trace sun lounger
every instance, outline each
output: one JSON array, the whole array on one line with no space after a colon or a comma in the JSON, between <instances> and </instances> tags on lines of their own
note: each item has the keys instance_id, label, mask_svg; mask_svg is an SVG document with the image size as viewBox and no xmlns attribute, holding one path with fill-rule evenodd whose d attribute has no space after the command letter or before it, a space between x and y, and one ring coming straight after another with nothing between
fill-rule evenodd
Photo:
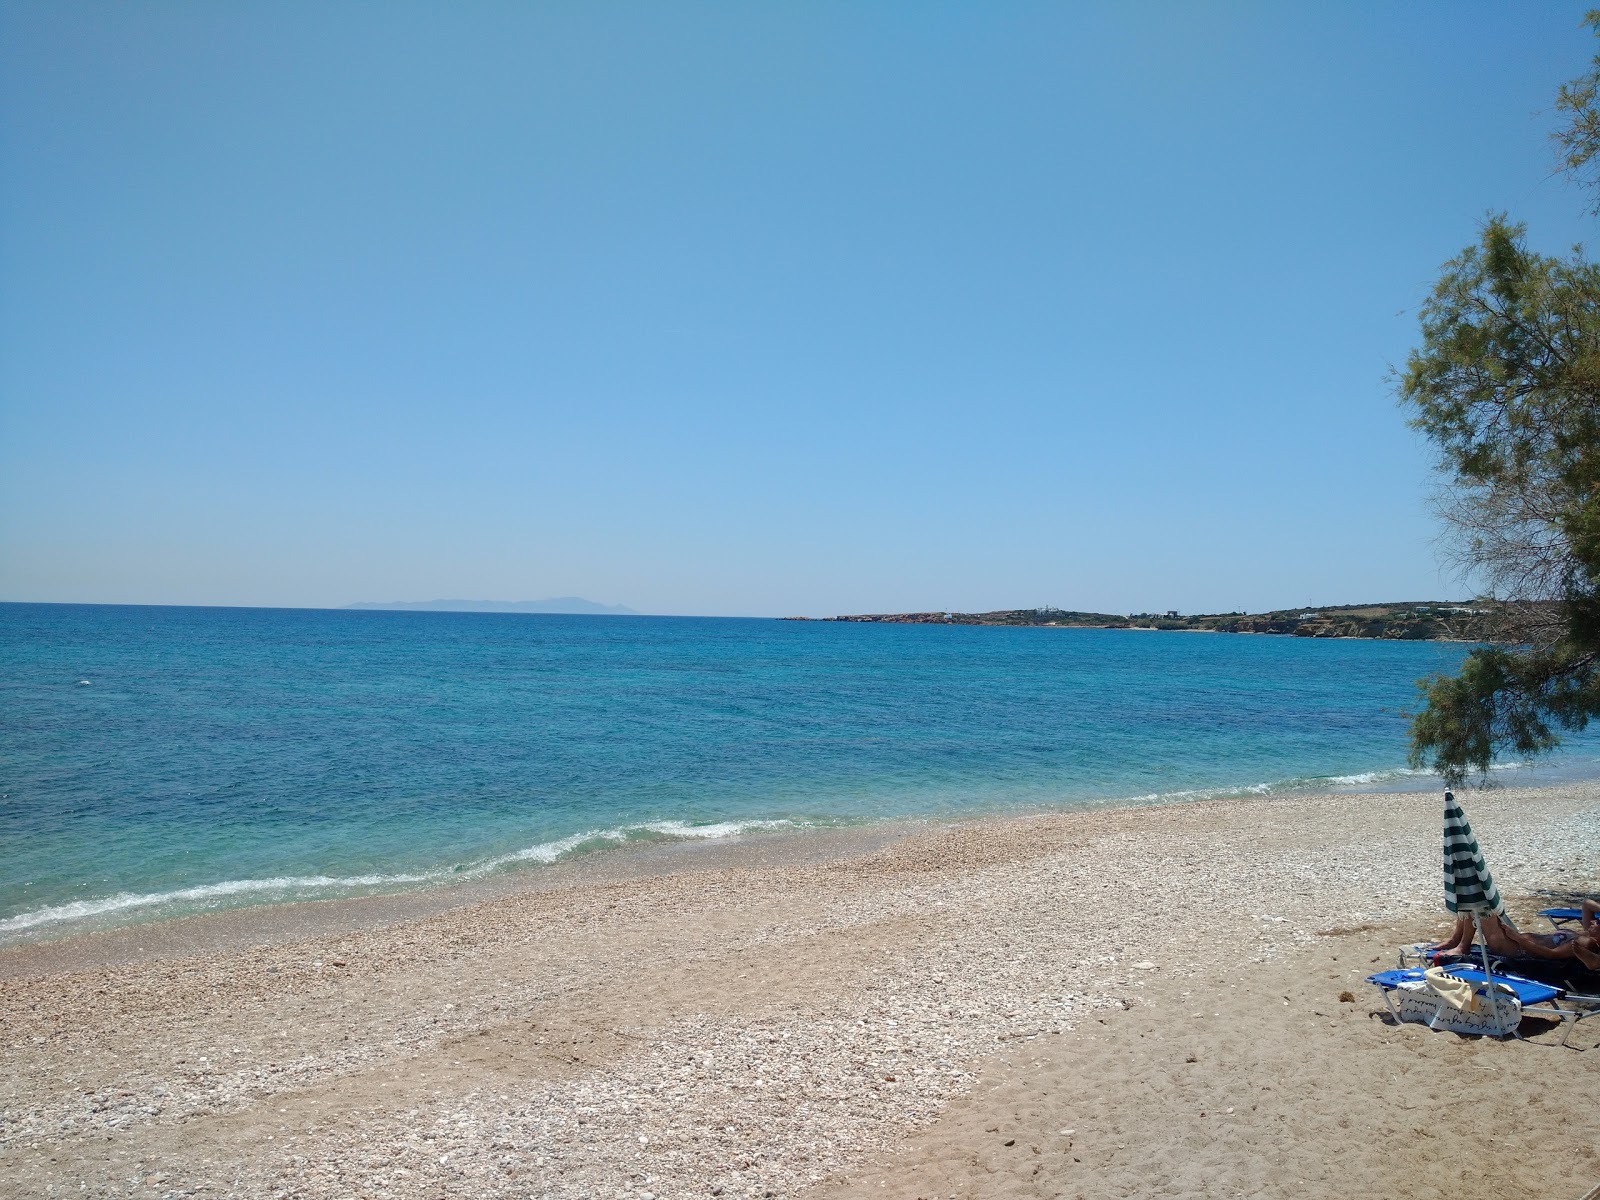
<instances>
[{"instance_id":1,"label":"sun lounger","mask_svg":"<svg viewBox=\"0 0 1600 1200\"><path fill-rule=\"evenodd\" d=\"M1525 1007L1549 1002L1560 998L1564 989L1551 985L1510 974L1487 975L1481 968L1461 966L1447 969L1447 974L1470 983L1487 985L1490 981L1514 995Z\"/></svg>"},{"instance_id":2,"label":"sun lounger","mask_svg":"<svg viewBox=\"0 0 1600 1200\"><path fill-rule=\"evenodd\" d=\"M1489 968L1497 975L1505 974L1518 976L1556 987L1573 994L1600 994L1600 971L1590 970L1578 959L1551 959L1526 956L1510 957L1489 953ZM1420 943L1400 948L1398 959L1399 969L1422 968L1433 966L1456 966L1481 967L1485 955L1482 947L1475 945L1469 953L1441 955L1434 951L1431 943Z\"/></svg>"},{"instance_id":3,"label":"sun lounger","mask_svg":"<svg viewBox=\"0 0 1600 1200\"><path fill-rule=\"evenodd\" d=\"M1489 967L1498 975L1503 973L1531 979L1575 993L1600 993L1600 971L1591 970L1576 958L1552 959L1527 956L1507 956L1488 953ZM1485 954L1483 946L1475 945L1470 952L1442 955L1435 951L1432 943L1418 943L1401 947L1398 954L1398 967L1402 969L1436 966L1481 966Z\"/></svg>"},{"instance_id":4,"label":"sun lounger","mask_svg":"<svg viewBox=\"0 0 1600 1200\"><path fill-rule=\"evenodd\" d=\"M1426 1022L1433 1029L1446 1028L1465 1033L1516 1036L1522 1013L1559 1019L1564 1025L1562 1044L1567 1045L1576 1022L1600 1013L1600 988L1589 986L1587 968L1574 974L1566 965L1552 970L1548 964L1573 957L1553 945L1533 947L1526 938L1508 937L1520 950L1540 950L1538 974L1550 982L1527 978L1491 961L1487 942L1496 939L1501 924L1513 935L1517 933L1464 812L1450 790L1445 791L1442 839L1445 906L1458 919L1453 940L1466 940L1466 922L1471 920L1474 948L1482 969L1460 960L1449 966L1437 965L1443 956L1427 944L1401 951L1401 969L1367 977L1382 992L1386 1007L1397 1020ZM1549 909L1543 915L1567 919L1569 911Z\"/></svg>"},{"instance_id":5,"label":"sun lounger","mask_svg":"<svg viewBox=\"0 0 1600 1200\"><path fill-rule=\"evenodd\" d=\"M1503 969L1508 972L1562 987L1566 990L1588 993L1600 990L1600 972L1589 968L1576 958L1558 959L1523 957L1497 959L1491 954L1491 968L1497 970Z\"/></svg>"},{"instance_id":6,"label":"sun lounger","mask_svg":"<svg viewBox=\"0 0 1600 1200\"><path fill-rule=\"evenodd\" d=\"M1539 915L1547 918L1553 925L1560 927L1581 921L1582 913L1581 908L1567 907L1556 907L1540 910Z\"/></svg>"},{"instance_id":7,"label":"sun lounger","mask_svg":"<svg viewBox=\"0 0 1600 1200\"><path fill-rule=\"evenodd\" d=\"M1475 945L1469 953L1455 952L1448 954L1438 954L1434 943L1419 943L1401 947L1399 953L1398 968L1405 969L1437 965L1449 965L1481 962L1482 951ZM1491 967L1498 967L1503 960L1499 956L1490 954Z\"/></svg>"},{"instance_id":8,"label":"sun lounger","mask_svg":"<svg viewBox=\"0 0 1600 1200\"><path fill-rule=\"evenodd\" d=\"M1398 1021L1426 1023L1431 1028L1483 1036L1516 1036L1523 1016L1559 1020L1565 1027L1560 1045L1566 1046L1577 1022L1600 1014L1600 996L1576 995L1556 986L1501 972L1488 975L1479 967L1455 965L1444 968L1446 976L1471 984L1476 1001L1470 1010L1457 1008L1429 983L1420 967L1391 970L1369 976L1367 981L1380 988L1386 1008ZM1488 995L1491 978L1496 994Z\"/></svg>"},{"instance_id":9,"label":"sun lounger","mask_svg":"<svg viewBox=\"0 0 1600 1200\"><path fill-rule=\"evenodd\" d=\"M1503 1037L1515 1033L1522 1020L1524 1001L1508 978L1495 976L1495 994L1491 999L1486 986L1475 986L1470 989L1471 1007L1458 1007L1430 983L1422 967L1379 972L1367 978L1369 982L1380 988L1386 1008L1397 1021L1423 1023L1436 1031L1441 1029L1470 1035ZM1470 968L1458 967L1444 969L1444 976L1474 984L1484 977L1481 971L1476 972L1477 979L1466 978L1462 973ZM1535 985L1539 990L1529 993L1529 1003L1534 1003L1533 996L1545 1002L1559 995L1556 989Z\"/></svg>"},{"instance_id":10,"label":"sun lounger","mask_svg":"<svg viewBox=\"0 0 1600 1200\"><path fill-rule=\"evenodd\" d=\"M1569 1045L1569 1038L1580 1021L1600 1015L1600 995L1581 993L1569 987L1512 974L1503 974L1497 971L1492 977L1495 985L1510 985L1522 1006L1523 1014L1562 1021L1564 1028L1561 1046ZM1449 974L1477 985L1483 985L1489 977L1478 967L1449 967ZM1545 960L1534 960L1548 966L1553 965Z\"/></svg>"}]
</instances>

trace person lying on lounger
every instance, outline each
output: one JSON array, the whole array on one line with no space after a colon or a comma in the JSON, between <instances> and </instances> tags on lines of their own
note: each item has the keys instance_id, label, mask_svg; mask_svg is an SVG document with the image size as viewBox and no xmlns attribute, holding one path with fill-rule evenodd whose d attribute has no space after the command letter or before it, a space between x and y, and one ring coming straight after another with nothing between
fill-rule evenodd
<instances>
[{"instance_id":1,"label":"person lying on lounger","mask_svg":"<svg viewBox=\"0 0 1600 1200\"><path fill-rule=\"evenodd\" d=\"M1591 930L1600 929L1600 905L1586 899L1583 910L1585 933L1562 931L1550 934L1531 934L1513 930L1492 913L1481 913L1478 919L1489 952L1502 957L1527 957L1554 960L1575 958L1590 970L1600 969L1600 941ZM1461 913L1458 917L1450 939L1430 949L1432 954L1439 957L1451 955L1466 956L1471 953L1474 937L1474 922L1471 913Z\"/></svg>"}]
</instances>

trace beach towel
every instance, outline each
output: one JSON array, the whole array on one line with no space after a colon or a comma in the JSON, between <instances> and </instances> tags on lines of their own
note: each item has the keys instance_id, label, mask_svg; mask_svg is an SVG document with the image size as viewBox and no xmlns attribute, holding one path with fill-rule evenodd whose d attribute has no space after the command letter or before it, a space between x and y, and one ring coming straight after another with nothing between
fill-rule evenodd
<instances>
[{"instance_id":1,"label":"beach towel","mask_svg":"<svg viewBox=\"0 0 1600 1200\"><path fill-rule=\"evenodd\" d=\"M1476 1012L1478 1008L1478 999L1471 984L1465 980L1454 978L1439 967L1431 967L1424 971L1423 976L1430 989L1455 1009L1468 1012Z\"/></svg>"}]
</instances>

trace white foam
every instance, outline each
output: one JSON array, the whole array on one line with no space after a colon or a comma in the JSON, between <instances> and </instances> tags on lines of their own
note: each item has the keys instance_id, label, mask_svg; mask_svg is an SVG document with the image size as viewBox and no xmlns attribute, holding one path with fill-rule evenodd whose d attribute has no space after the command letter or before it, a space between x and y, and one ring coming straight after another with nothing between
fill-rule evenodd
<instances>
[{"instance_id":1,"label":"white foam","mask_svg":"<svg viewBox=\"0 0 1600 1200\"><path fill-rule=\"evenodd\" d=\"M531 861L551 864L585 844L596 842L624 842L638 838L640 834L651 833L674 839L716 839L734 836L751 830L792 827L795 823L785 820L726 821L704 825L691 825L675 819L607 829L582 832L549 842L541 843L490 859L453 873L454 877L483 875L509 863Z\"/></svg>"},{"instance_id":2,"label":"white foam","mask_svg":"<svg viewBox=\"0 0 1600 1200\"><path fill-rule=\"evenodd\" d=\"M675 838L692 839L715 839L733 836L753 830L774 829L794 826L794 822L786 820L763 820L729 821L699 826L692 826L680 821L670 820L648 823L640 827L649 831Z\"/></svg>"},{"instance_id":3,"label":"white foam","mask_svg":"<svg viewBox=\"0 0 1600 1200\"><path fill-rule=\"evenodd\" d=\"M622 843L650 834L672 839L693 840L727 838L752 830L792 827L794 822L783 820L727 821L701 825L668 820L583 832L531 846L462 867L421 872L343 876L283 876L261 879L230 880L161 892L141 893L123 892L104 897L44 907L0 919L0 934L15 933L45 925L88 920L126 910L209 901L254 893L328 891L392 887L482 876L517 862L553 863L586 844L605 842Z\"/></svg>"},{"instance_id":4,"label":"white foam","mask_svg":"<svg viewBox=\"0 0 1600 1200\"><path fill-rule=\"evenodd\" d=\"M1231 785L1200 789L1191 789L1147 794L1131 797L1103 799L1095 802L1098 806L1113 807L1129 804L1155 804L1165 802L1215 799L1246 795L1265 795L1284 788L1284 784L1257 783L1245 785Z\"/></svg>"},{"instance_id":5,"label":"white foam","mask_svg":"<svg viewBox=\"0 0 1600 1200\"><path fill-rule=\"evenodd\" d=\"M1434 773L1428 770L1407 768L1395 768L1387 770L1362 772L1353 774L1318 777L1312 782L1323 782L1338 785L1362 785L1383 782L1393 779L1408 777L1430 776Z\"/></svg>"},{"instance_id":6,"label":"white foam","mask_svg":"<svg viewBox=\"0 0 1600 1200\"><path fill-rule=\"evenodd\" d=\"M43 924L85 919L127 909L193 901L201 901L251 893L313 889L370 887L427 881L429 874L339 876L306 876L232 880L163 892L139 894L124 892L101 898L45 907L0 920L0 933L13 932Z\"/></svg>"},{"instance_id":7,"label":"white foam","mask_svg":"<svg viewBox=\"0 0 1600 1200\"><path fill-rule=\"evenodd\" d=\"M1433 775L1431 771L1406 768L1395 768L1342 775L1294 777L1275 781L1150 793L1141 795L1101 799L1091 802L1098 807L1112 807L1124 805L1155 804L1216 799L1253 795L1273 795L1328 787L1368 785L1401 778ZM1519 765L1507 764L1505 769Z\"/></svg>"}]
</instances>

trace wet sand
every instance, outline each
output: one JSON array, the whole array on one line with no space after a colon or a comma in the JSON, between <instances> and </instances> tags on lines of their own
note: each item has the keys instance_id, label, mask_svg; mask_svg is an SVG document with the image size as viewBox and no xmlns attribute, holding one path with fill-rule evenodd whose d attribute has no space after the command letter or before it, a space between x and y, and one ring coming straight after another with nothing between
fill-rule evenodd
<instances>
[{"instance_id":1,"label":"wet sand","mask_svg":"<svg viewBox=\"0 0 1600 1200\"><path fill-rule=\"evenodd\" d=\"M1558 1050L1558 1034L1528 1026L1529 1043L1494 1043L1387 1024L1365 974L1392 962L1396 946L1443 930L1437 795L1297 795L1015 818L796 841L748 839L703 853L627 856L461 891L204 917L0 952L0 1195L496 1197L877 1196L1442 1196L1580 1196L1600 1180L1600 1158L1575 1119L1600 1093L1600 1019ZM1526 927L1546 901L1600 889L1600 783L1463 796L1492 868Z\"/></svg>"}]
</instances>

